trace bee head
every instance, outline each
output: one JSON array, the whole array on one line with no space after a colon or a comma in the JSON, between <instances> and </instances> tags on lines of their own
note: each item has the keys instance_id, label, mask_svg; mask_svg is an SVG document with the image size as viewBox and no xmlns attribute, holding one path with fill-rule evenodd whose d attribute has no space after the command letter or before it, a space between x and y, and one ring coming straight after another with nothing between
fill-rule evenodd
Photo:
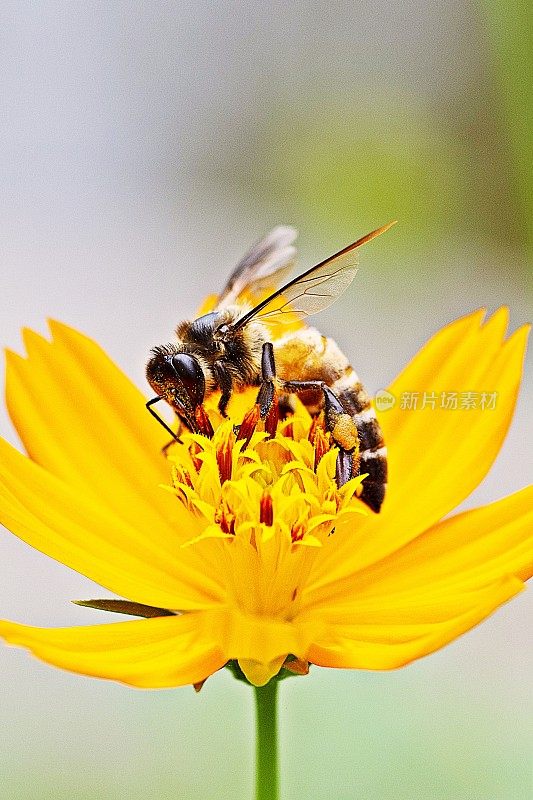
<instances>
[{"instance_id":1,"label":"bee head","mask_svg":"<svg viewBox=\"0 0 533 800\"><path fill-rule=\"evenodd\" d=\"M171 346L155 348L146 368L147 379L152 389L168 403L193 431L196 429L195 410L203 401L205 393L205 377L199 361L193 356L186 353L178 352Z\"/></svg>"}]
</instances>

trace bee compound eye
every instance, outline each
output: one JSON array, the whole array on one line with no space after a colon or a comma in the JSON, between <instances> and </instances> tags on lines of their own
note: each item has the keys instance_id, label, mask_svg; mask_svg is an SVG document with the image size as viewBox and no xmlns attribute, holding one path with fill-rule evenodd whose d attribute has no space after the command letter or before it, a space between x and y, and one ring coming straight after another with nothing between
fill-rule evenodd
<instances>
[{"instance_id":1,"label":"bee compound eye","mask_svg":"<svg viewBox=\"0 0 533 800\"><path fill-rule=\"evenodd\" d=\"M202 403L205 392L205 378L200 365L197 359L191 355L182 353L172 356L170 362L177 376L184 387L194 407Z\"/></svg>"}]
</instances>

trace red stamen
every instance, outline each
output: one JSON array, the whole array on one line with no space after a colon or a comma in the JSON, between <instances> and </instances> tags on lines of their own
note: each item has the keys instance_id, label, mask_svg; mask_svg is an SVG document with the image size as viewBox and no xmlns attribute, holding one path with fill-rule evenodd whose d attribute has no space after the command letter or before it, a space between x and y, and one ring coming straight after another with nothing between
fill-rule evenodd
<instances>
[{"instance_id":1,"label":"red stamen","mask_svg":"<svg viewBox=\"0 0 533 800\"><path fill-rule=\"evenodd\" d=\"M202 460L197 458L195 454L202 452L202 448L195 442L192 442L189 447L189 454L191 458L194 468L198 474L200 470L202 465Z\"/></svg>"},{"instance_id":2,"label":"red stamen","mask_svg":"<svg viewBox=\"0 0 533 800\"><path fill-rule=\"evenodd\" d=\"M264 489L263 494L260 501L260 523L264 524L267 526L271 527L273 523L273 507L272 498L269 489Z\"/></svg>"},{"instance_id":3,"label":"red stamen","mask_svg":"<svg viewBox=\"0 0 533 800\"><path fill-rule=\"evenodd\" d=\"M177 464L174 468L174 479L175 483L181 483L186 485L192 489L194 488L190 473L183 465Z\"/></svg>"},{"instance_id":4,"label":"red stamen","mask_svg":"<svg viewBox=\"0 0 533 800\"><path fill-rule=\"evenodd\" d=\"M235 440L235 436L231 430L228 434L216 449L216 457L221 484L228 480L230 480L232 475L232 451Z\"/></svg>"},{"instance_id":5,"label":"red stamen","mask_svg":"<svg viewBox=\"0 0 533 800\"><path fill-rule=\"evenodd\" d=\"M247 448L260 418L260 408L258 404L255 404L253 408L246 413L240 426L237 441L245 440L245 448Z\"/></svg>"},{"instance_id":6,"label":"red stamen","mask_svg":"<svg viewBox=\"0 0 533 800\"><path fill-rule=\"evenodd\" d=\"M213 437L214 433L213 427L205 410L202 404L195 408L195 419L200 433L210 439Z\"/></svg>"},{"instance_id":7,"label":"red stamen","mask_svg":"<svg viewBox=\"0 0 533 800\"><path fill-rule=\"evenodd\" d=\"M294 438L294 427L292 422L289 422L283 429L283 435L287 438L295 439Z\"/></svg>"},{"instance_id":8,"label":"red stamen","mask_svg":"<svg viewBox=\"0 0 533 800\"><path fill-rule=\"evenodd\" d=\"M291 527L291 539L293 543L295 543L302 540L305 534L305 526L299 523L297 523Z\"/></svg>"},{"instance_id":9,"label":"red stamen","mask_svg":"<svg viewBox=\"0 0 533 800\"><path fill-rule=\"evenodd\" d=\"M221 501L214 515L214 522L219 525L223 533L233 535L235 535L235 524L236 518L224 501Z\"/></svg>"}]
</instances>

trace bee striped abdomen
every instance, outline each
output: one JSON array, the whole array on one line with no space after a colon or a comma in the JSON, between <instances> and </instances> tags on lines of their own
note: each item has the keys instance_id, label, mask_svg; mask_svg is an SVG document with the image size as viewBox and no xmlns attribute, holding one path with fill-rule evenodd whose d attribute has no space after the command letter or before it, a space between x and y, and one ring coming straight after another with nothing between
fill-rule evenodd
<instances>
[{"instance_id":1,"label":"bee striped abdomen","mask_svg":"<svg viewBox=\"0 0 533 800\"><path fill-rule=\"evenodd\" d=\"M343 407L352 418L356 426L358 434L360 455L358 474L368 473L368 477L363 481L363 487L361 498L372 510L379 512L384 499L387 481L387 453L382 432L369 396L354 371L350 369L348 373L340 379L331 387L339 399Z\"/></svg>"},{"instance_id":2,"label":"bee striped abdomen","mask_svg":"<svg viewBox=\"0 0 533 800\"><path fill-rule=\"evenodd\" d=\"M382 433L369 395L345 356L332 338L322 336L315 328L307 328L274 341L276 364L279 376L286 381L323 381L334 393L345 411L351 418L356 427L359 445L359 464L355 463L354 474L369 473L363 484L361 498L373 511L379 511L384 498L387 480L387 458ZM319 390L299 393L300 398L313 415L319 413L324 401Z\"/></svg>"}]
</instances>

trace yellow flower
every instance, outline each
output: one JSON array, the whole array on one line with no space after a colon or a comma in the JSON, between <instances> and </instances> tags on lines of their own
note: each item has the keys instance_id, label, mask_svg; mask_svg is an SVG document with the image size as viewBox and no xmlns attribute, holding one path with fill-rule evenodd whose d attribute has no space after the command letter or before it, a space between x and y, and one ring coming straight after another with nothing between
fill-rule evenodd
<instances>
[{"instance_id":1,"label":"yellow flower","mask_svg":"<svg viewBox=\"0 0 533 800\"><path fill-rule=\"evenodd\" d=\"M0 621L0 634L9 642L29 648L38 658L63 668L140 687L167 687L200 682L233 659L252 683L262 686L285 665L294 671L305 672L308 662L325 667L383 670L397 668L434 651L465 632L522 589L532 567L531 529L533 492L528 488L490 505L442 520L481 482L497 454L511 420L519 384L527 331L525 326L504 341L508 314L502 308L484 325L480 311L448 325L425 346L389 388L397 403L380 417L389 451L389 488L381 514L372 513L358 500L359 478L338 490L334 482L335 450L321 428L301 406L270 441L259 430L248 441L236 440L231 425L209 411L216 430L213 440L188 435L162 455L165 435L145 410L143 397L94 342L62 324L52 323L52 344L30 331L25 334L28 359L8 353L7 398L9 411L29 457L0 441L0 521L27 543L92 579L126 601L122 607L147 619L50 630ZM497 406L465 402L457 407L441 401L442 392L477 398L490 391ZM237 423L253 403L254 392L237 397L229 412ZM425 394L425 408L411 409L400 398Z\"/></svg>"}]
</instances>

